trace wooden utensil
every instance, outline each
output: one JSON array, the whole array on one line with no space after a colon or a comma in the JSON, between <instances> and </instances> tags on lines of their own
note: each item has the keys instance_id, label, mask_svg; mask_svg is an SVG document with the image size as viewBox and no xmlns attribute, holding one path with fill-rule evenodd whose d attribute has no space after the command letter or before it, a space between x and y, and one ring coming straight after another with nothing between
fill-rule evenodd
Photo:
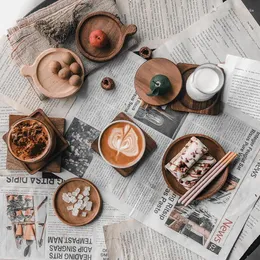
<instances>
[{"instance_id":1,"label":"wooden utensil","mask_svg":"<svg viewBox=\"0 0 260 260\"><path fill-rule=\"evenodd\" d=\"M44 96L51 98L65 98L70 96L78 92L82 85L84 80L84 68L82 63L79 57L73 52L67 49L63 48L51 48L44 51L38 56L33 64L29 66L25 65L21 68L21 74L26 77L31 77L35 85ZM63 60L64 53L70 53L73 57L76 62L80 65L82 73L80 75L81 81L82 83L78 86L73 86L69 83L69 79L62 79L56 74L51 71L50 65L51 61L58 61L62 66L62 68L69 68L70 64L66 64Z\"/></svg>"},{"instance_id":2,"label":"wooden utensil","mask_svg":"<svg viewBox=\"0 0 260 260\"><path fill-rule=\"evenodd\" d=\"M58 187L54 195L53 200L53 204L55 212L59 219L64 223L71 226L82 226L87 224L94 220L97 216L101 209L102 200L99 192L95 185L89 181L85 179L73 178L66 181ZM62 194L64 193L73 192L76 188L80 188L82 193L86 186L90 186L90 194L89 198L93 203L92 210L88 212L86 217L82 217L80 212L78 216L73 216L71 211L67 211L67 205L71 205L62 200Z\"/></svg>"},{"instance_id":3,"label":"wooden utensil","mask_svg":"<svg viewBox=\"0 0 260 260\"><path fill-rule=\"evenodd\" d=\"M209 150L209 154L211 154L218 162L226 154L224 150L218 142L211 138L205 135L201 134L190 134L179 138L174 141L168 148L165 153L163 157L162 164L162 170L163 176L167 184L170 189L180 196L184 195L187 191L177 180L166 168L165 170L165 165L175 156L180 152L182 148L186 145L192 136L197 137L202 143L206 145ZM197 198L197 200L202 200L210 197L214 194L221 189L221 188L225 183L228 176L228 172L229 170L227 166L224 171L211 182L200 194Z\"/></svg>"},{"instance_id":4,"label":"wooden utensil","mask_svg":"<svg viewBox=\"0 0 260 260\"><path fill-rule=\"evenodd\" d=\"M155 106L160 106L165 105L173 101L178 95L181 90L182 86L182 77L180 72L176 65L169 60L164 58L155 58L146 62L140 66L135 76L135 80L134 82L136 91L139 97L146 103ZM168 93L162 96L149 96L146 94L150 92L150 82L153 77L160 74L165 76L171 81L172 89Z\"/></svg>"},{"instance_id":5,"label":"wooden utensil","mask_svg":"<svg viewBox=\"0 0 260 260\"><path fill-rule=\"evenodd\" d=\"M128 36L135 34L138 28L133 24L129 25L123 25L118 18L114 15L108 12L101 12L103 11L93 13L85 17L78 25L76 32L76 43L77 47L82 54L83 55L90 60L98 62L102 62L110 60L118 54L122 48L126 38ZM89 42L89 36L91 32L97 30L101 30L107 34L109 40L109 44L103 48L97 48L92 46Z\"/></svg>"}]
</instances>

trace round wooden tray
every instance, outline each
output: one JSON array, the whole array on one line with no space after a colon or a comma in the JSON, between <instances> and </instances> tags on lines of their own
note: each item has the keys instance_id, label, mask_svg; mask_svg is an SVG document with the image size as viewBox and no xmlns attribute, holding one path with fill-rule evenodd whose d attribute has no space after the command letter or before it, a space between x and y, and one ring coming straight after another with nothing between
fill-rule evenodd
<instances>
[{"instance_id":1,"label":"round wooden tray","mask_svg":"<svg viewBox=\"0 0 260 260\"><path fill-rule=\"evenodd\" d=\"M138 28L134 25L123 25L118 18L114 15L110 13L106 12L95 12L85 17L79 24L76 31L76 41L77 47L82 54L87 58L93 61L102 62L110 60L116 56L120 51L125 41L126 36L135 34ZM89 42L89 37L90 33L95 30L100 30L104 31L107 35L109 40L109 44L105 47L100 49L92 46Z\"/></svg>"},{"instance_id":2,"label":"round wooden tray","mask_svg":"<svg viewBox=\"0 0 260 260\"><path fill-rule=\"evenodd\" d=\"M84 68L82 63L79 57L73 52L67 49L63 48L51 48L42 52L36 59L34 63L30 66L24 65L21 69L21 74L26 77L31 77L34 83L41 93L47 97L52 98L65 98L70 96L78 92L82 85L84 80ZM55 60L60 62L63 67L70 67L62 61L62 54L68 52L74 57L74 58L77 63L81 66L82 72L81 76L82 84L78 87L70 85L68 81L60 78L55 74L50 71L49 66L50 61Z\"/></svg>"},{"instance_id":3,"label":"round wooden tray","mask_svg":"<svg viewBox=\"0 0 260 260\"><path fill-rule=\"evenodd\" d=\"M135 76L135 88L138 95L144 102L151 105L158 106L165 105L173 101L178 95L181 90L182 86L182 77L180 72L176 65L167 59L163 58L155 58L146 62L140 66ZM171 83L172 87L171 91L165 95L161 96L154 96L152 97L147 95L148 92L150 92L150 82L152 78L159 74L164 75L168 77Z\"/></svg>"},{"instance_id":4,"label":"round wooden tray","mask_svg":"<svg viewBox=\"0 0 260 260\"><path fill-rule=\"evenodd\" d=\"M102 201L101 197L98 190L94 184L89 181L85 179L73 178L66 181L58 187L54 195L53 200L53 204L55 212L59 219L64 223L71 226L82 226L87 224L94 220L97 216L101 209ZM92 210L88 212L86 217L82 217L80 214L77 216L73 216L71 212L67 210L67 206L72 204L65 203L62 198L62 194L74 191L78 187L83 191L85 186L90 186L90 199L93 203Z\"/></svg>"},{"instance_id":5,"label":"round wooden tray","mask_svg":"<svg viewBox=\"0 0 260 260\"><path fill-rule=\"evenodd\" d=\"M186 145L192 136L194 136L201 140L201 142L207 146L211 155L218 161L226 154L220 144L213 139L205 135L199 134L190 134L179 138L174 141L168 148L165 153L163 157L162 164L162 168L163 176L166 182L170 189L180 196L182 196L187 191L177 180L166 168L165 170L165 165L175 156L180 152L182 148ZM207 186L195 200L202 200L210 197L220 190L225 183L228 176L229 168L228 170L228 166L224 171Z\"/></svg>"}]
</instances>

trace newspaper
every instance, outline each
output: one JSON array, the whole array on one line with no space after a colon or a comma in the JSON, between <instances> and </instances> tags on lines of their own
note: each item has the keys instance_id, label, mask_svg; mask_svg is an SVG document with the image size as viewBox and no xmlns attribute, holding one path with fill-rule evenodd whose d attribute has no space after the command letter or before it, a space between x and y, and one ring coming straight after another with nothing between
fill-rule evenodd
<instances>
[{"instance_id":1,"label":"newspaper","mask_svg":"<svg viewBox=\"0 0 260 260\"><path fill-rule=\"evenodd\" d=\"M130 1L120 0L115 0L120 13L120 16L123 22L128 24L132 23L137 25L138 29L137 34L138 45L133 49L138 50L143 46L147 46L152 49L159 47L163 42L171 36L182 31L192 24L200 19L204 15L215 10L217 6L221 4L223 0L206 0L190 1L176 0L172 1L148 0L143 1L135 0Z\"/></svg>"},{"instance_id":2,"label":"newspaper","mask_svg":"<svg viewBox=\"0 0 260 260\"><path fill-rule=\"evenodd\" d=\"M58 219L54 212L52 204L52 197L54 192L58 185L62 183L63 179L46 179L31 177L27 175L26 177L0 177L0 203L2 211L0 225L1 240L0 243L0 259L7 259L83 259L108 260L107 253L102 227L107 224L130 219L104 202L102 215L90 224L80 228L67 226ZM35 235L31 238L28 225L33 227Z\"/></svg>"}]
</instances>

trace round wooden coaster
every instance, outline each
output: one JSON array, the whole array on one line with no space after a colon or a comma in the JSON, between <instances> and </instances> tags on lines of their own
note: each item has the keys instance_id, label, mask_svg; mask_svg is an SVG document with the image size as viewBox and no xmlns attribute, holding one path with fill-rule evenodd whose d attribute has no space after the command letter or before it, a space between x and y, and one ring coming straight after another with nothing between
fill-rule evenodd
<instances>
[{"instance_id":1,"label":"round wooden coaster","mask_svg":"<svg viewBox=\"0 0 260 260\"><path fill-rule=\"evenodd\" d=\"M55 212L59 219L64 223L71 226L82 226L87 224L94 220L97 216L101 208L102 200L98 190L94 184L89 181L85 179L73 178L66 181L58 187L54 195L53 200L53 204ZM89 199L93 202L92 206L92 210L87 212L87 216L82 218L81 213L82 211L79 212L78 216L73 216L71 211L67 211L67 206L72 205L71 203L66 203L62 198L62 194L65 193L72 192L76 190L76 188L80 188L80 192L81 194L86 186L90 186L90 194Z\"/></svg>"},{"instance_id":2,"label":"round wooden coaster","mask_svg":"<svg viewBox=\"0 0 260 260\"><path fill-rule=\"evenodd\" d=\"M79 57L73 52L67 49L63 48L51 48L42 52L36 59L34 63L30 66L24 65L21 69L21 74L26 77L31 77L34 83L41 93L47 97L52 98L65 98L70 96L78 92L82 85L84 80L84 68L82 63ZM63 58L65 53L70 53L73 57L74 61L78 63L81 67L81 71L80 75L81 83L79 86L73 86L69 83L69 79L61 79L58 75L53 73L50 68L50 61L57 61L61 64L62 68L66 68L69 69L70 64L64 63Z\"/></svg>"},{"instance_id":3,"label":"round wooden coaster","mask_svg":"<svg viewBox=\"0 0 260 260\"><path fill-rule=\"evenodd\" d=\"M138 95L145 103L156 106L166 105L175 99L181 90L182 86L182 77L180 72L176 65L169 60L164 58L155 58L148 61L141 65L137 72L135 76L135 88ZM171 91L169 91L166 95L160 96L148 96L147 93L150 92L150 82L152 78L159 74L167 76L171 83L172 87Z\"/></svg>"},{"instance_id":4,"label":"round wooden coaster","mask_svg":"<svg viewBox=\"0 0 260 260\"><path fill-rule=\"evenodd\" d=\"M135 34L138 28L134 25L123 25L118 18L114 15L110 13L106 12L96 12L89 15L80 22L77 28L76 33L76 41L77 47L82 54L87 58L93 61L100 62L108 61L117 55L120 51L125 41L126 36ZM89 42L89 36L91 32L97 30L101 30L107 34L109 40L109 44L103 48L97 48L92 46Z\"/></svg>"},{"instance_id":5,"label":"round wooden coaster","mask_svg":"<svg viewBox=\"0 0 260 260\"><path fill-rule=\"evenodd\" d=\"M179 138L174 141L168 148L165 153L163 157L162 164L162 170L163 176L169 188L173 191L180 196L184 195L187 190L183 187L171 173L166 169L165 170L165 165L175 156L180 152L182 148L186 145L192 136L197 137L201 142L207 146L211 155L218 161L226 154L224 150L220 144L213 139L205 135L199 134L190 134ZM202 200L210 197L220 190L225 183L228 176L229 169L227 168L206 187L196 199L197 200Z\"/></svg>"}]
</instances>

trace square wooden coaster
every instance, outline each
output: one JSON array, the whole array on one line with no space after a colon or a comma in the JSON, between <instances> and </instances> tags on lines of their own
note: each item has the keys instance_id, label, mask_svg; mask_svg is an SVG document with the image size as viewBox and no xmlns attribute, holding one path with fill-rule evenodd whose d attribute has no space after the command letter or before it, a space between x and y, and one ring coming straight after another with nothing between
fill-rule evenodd
<instances>
[{"instance_id":1,"label":"square wooden coaster","mask_svg":"<svg viewBox=\"0 0 260 260\"><path fill-rule=\"evenodd\" d=\"M142 130L144 134L146 142L146 149L143 157L142 158L138 163L131 167L123 169L115 168L113 168L123 176L126 177L133 173L137 168L139 164L141 164L145 159L145 157L157 148L157 144L156 143L146 132ZM126 115L127 114L121 113L117 115L113 121L120 120L126 120L134 123L135 122ZM91 146L94 151L100 155L98 147L98 137L92 144Z\"/></svg>"},{"instance_id":2,"label":"square wooden coaster","mask_svg":"<svg viewBox=\"0 0 260 260\"><path fill-rule=\"evenodd\" d=\"M40 120L49 125L54 131L56 138L56 147L54 151L52 156L41 162L35 163L25 163L20 161L13 157L8 149L7 154L6 169L13 170L23 170L25 169L28 173L33 174L41 170L42 171L52 172L59 173L61 172L61 153L68 147L68 143L63 136L65 128L65 118L48 118L46 114L40 109L38 109L27 117L35 118ZM18 120L28 116L20 115L9 115L9 127ZM8 132L2 137L7 144L7 138Z\"/></svg>"},{"instance_id":3,"label":"square wooden coaster","mask_svg":"<svg viewBox=\"0 0 260 260\"><path fill-rule=\"evenodd\" d=\"M188 78L199 65L182 63L178 63L177 66L179 69L182 75L183 80L183 84L182 89L178 97L170 104L170 108L173 110L177 111L193 113L201 114L214 115L218 115L221 111L221 92L219 92L213 97L210 100L202 102L195 101L189 97L186 91L186 82Z\"/></svg>"}]
</instances>

